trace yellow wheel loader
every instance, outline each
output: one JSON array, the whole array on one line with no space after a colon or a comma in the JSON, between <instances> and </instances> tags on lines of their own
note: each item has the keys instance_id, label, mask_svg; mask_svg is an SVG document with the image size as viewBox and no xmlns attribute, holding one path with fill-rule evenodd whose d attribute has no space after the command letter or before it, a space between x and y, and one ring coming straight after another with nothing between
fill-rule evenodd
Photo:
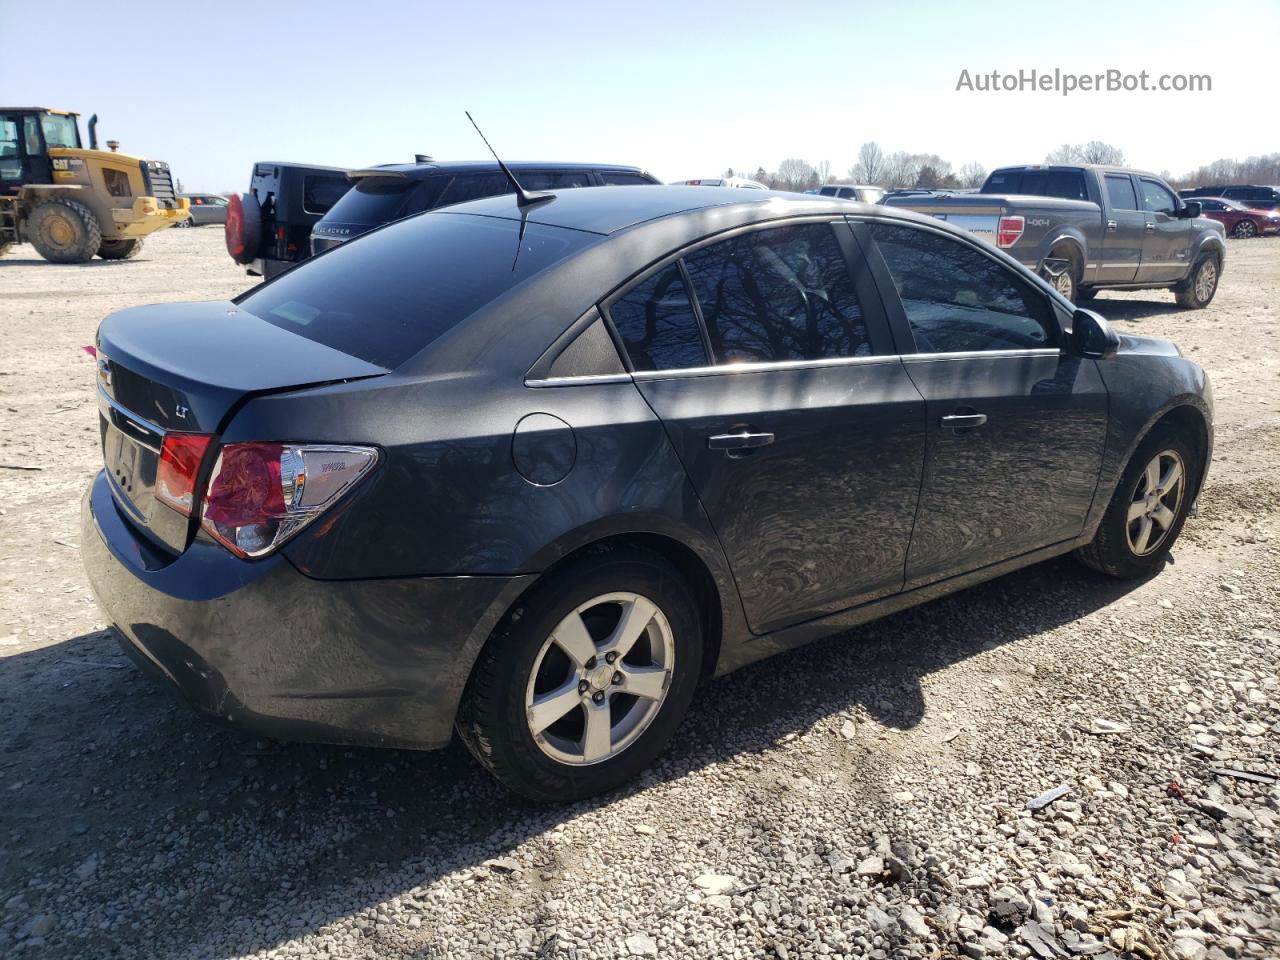
<instances>
[{"instance_id":1,"label":"yellow wheel loader","mask_svg":"<svg viewBox=\"0 0 1280 960\"><path fill-rule=\"evenodd\" d=\"M89 148L82 147L77 114L44 108L0 107L0 255L13 243L30 242L48 262L80 264L96 256L112 261L136 257L146 235L189 218L189 200L177 197L168 164L117 152L118 143L108 140L109 151L97 149L96 114L88 120Z\"/></svg>"}]
</instances>

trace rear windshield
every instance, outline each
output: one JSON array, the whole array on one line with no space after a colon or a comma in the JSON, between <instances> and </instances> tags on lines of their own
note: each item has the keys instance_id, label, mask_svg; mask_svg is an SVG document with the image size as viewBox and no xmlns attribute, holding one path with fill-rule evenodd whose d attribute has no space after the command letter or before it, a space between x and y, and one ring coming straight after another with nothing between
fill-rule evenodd
<instances>
[{"instance_id":1,"label":"rear windshield","mask_svg":"<svg viewBox=\"0 0 1280 960\"><path fill-rule=\"evenodd\" d=\"M463 215L431 214L415 217L347 242L237 299L239 307L278 327L390 370L396 367L483 306L548 267L599 239L598 235L528 222L521 242L519 221Z\"/></svg>"},{"instance_id":2,"label":"rear windshield","mask_svg":"<svg viewBox=\"0 0 1280 960\"><path fill-rule=\"evenodd\" d=\"M1088 200L1083 172L1074 170L1043 171L996 171L988 179L980 192L987 194L1013 194L1047 196L1076 200Z\"/></svg>"},{"instance_id":3,"label":"rear windshield","mask_svg":"<svg viewBox=\"0 0 1280 960\"><path fill-rule=\"evenodd\" d=\"M416 181L402 178L382 177L369 177L358 180L329 210L326 219L334 222L377 225L396 219L404 208Z\"/></svg>"}]
</instances>

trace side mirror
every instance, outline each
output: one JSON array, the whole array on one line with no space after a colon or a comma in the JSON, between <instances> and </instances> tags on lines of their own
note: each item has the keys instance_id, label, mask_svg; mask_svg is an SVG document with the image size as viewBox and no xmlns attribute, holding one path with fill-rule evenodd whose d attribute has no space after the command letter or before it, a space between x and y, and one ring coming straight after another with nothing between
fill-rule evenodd
<instances>
[{"instance_id":1,"label":"side mirror","mask_svg":"<svg viewBox=\"0 0 1280 960\"><path fill-rule=\"evenodd\" d=\"M1118 351L1120 344L1120 337L1103 317L1091 310L1079 308L1073 312L1071 341L1076 354L1089 358L1100 359L1112 356Z\"/></svg>"},{"instance_id":2,"label":"side mirror","mask_svg":"<svg viewBox=\"0 0 1280 960\"><path fill-rule=\"evenodd\" d=\"M1202 204L1198 201L1188 200L1184 204L1180 215L1185 218L1199 218L1202 214Z\"/></svg>"}]
</instances>

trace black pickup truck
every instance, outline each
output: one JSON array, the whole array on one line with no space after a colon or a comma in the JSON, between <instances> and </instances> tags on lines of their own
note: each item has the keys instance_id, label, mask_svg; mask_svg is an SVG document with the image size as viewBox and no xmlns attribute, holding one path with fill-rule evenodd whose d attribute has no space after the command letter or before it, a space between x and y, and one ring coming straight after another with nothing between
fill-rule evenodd
<instances>
[{"instance_id":1,"label":"black pickup truck","mask_svg":"<svg viewBox=\"0 0 1280 960\"><path fill-rule=\"evenodd\" d=\"M1144 172L1098 165L1029 165L1000 168L991 173L979 193L889 196L883 202L941 218L986 239L1040 274L1070 301L1085 301L1104 289L1173 289L1181 306L1201 309L1213 299L1224 265L1226 246L1222 224L1200 216L1200 203L1180 198L1160 177Z\"/></svg>"}]
</instances>

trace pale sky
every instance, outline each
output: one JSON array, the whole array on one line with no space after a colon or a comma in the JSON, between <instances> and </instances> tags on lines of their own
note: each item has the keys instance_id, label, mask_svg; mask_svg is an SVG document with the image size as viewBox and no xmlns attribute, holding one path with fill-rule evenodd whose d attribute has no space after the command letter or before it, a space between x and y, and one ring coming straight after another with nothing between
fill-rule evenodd
<instances>
[{"instance_id":1,"label":"pale sky","mask_svg":"<svg viewBox=\"0 0 1280 960\"><path fill-rule=\"evenodd\" d=\"M1036 3L670 2L580 4L348 2L163 3L0 0L0 20L9 38L0 57L0 101L17 106L52 106L100 116L100 138L120 140L122 150L169 162L187 190L244 190L255 160L289 160L351 167L410 160L416 151L444 159L485 159L486 153L462 112L469 108L504 158L611 162L641 165L663 180L715 176L730 165L740 170L773 169L788 155L830 164L842 177L864 140L877 140L885 151L936 152L958 167L1040 161L1060 143L1100 139L1122 147L1130 165L1180 174L1214 159L1280 151L1274 104L1280 84L1271 48L1280 36L1280 1L1256 0ZM1034 69L1085 74L1106 71L1210 74L1212 92L957 93L959 75Z\"/></svg>"}]
</instances>

